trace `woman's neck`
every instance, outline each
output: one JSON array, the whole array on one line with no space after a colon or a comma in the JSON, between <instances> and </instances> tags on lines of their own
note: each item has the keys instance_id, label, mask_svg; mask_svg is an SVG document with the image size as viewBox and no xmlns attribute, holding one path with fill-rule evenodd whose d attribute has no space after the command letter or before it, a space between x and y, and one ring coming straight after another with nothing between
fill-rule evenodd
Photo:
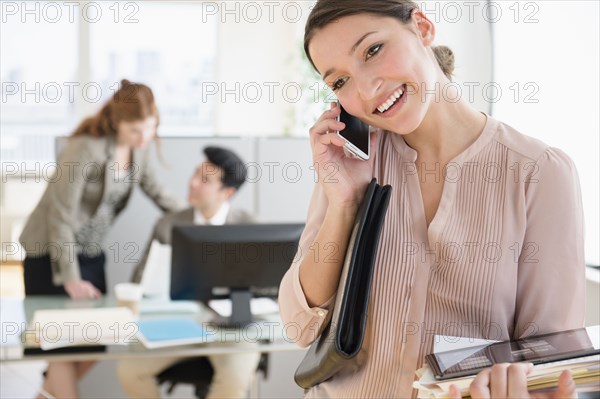
<instances>
[{"instance_id":1,"label":"woman's neck","mask_svg":"<svg viewBox=\"0 0 600 399\"><path fill-rule=\"evenodd\" d=\"M128 164L132 161L131 152L132 148L130 146L117 144L115 150L115 160L118 164L120 169L126 169Z\"/></svg>"},{"instance_id":2,"label":"woman's neck","mask_svg":"<svg viewBox=\"0 0 600 399\"><path fill-rule=\"evenodd\" d=\"M462 152L474 142L482 132L486 122L486 116L473 108L462 99L454 103L444 102L432 102L420 126L412 133L404 136L405 142L416 151L420 159L430 161L448 162Z\"/></svg>"}]
</instances>

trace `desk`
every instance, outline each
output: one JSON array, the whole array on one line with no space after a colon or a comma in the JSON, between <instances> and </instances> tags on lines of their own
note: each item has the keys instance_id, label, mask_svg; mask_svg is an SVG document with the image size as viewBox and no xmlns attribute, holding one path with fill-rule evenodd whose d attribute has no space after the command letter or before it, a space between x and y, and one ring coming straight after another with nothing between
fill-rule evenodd
<instances>
[{"instance_id":1,"label":"desk","mask_svg":"<svg viewBox=\"0 0 600 399\"><path fill-rule=\"evenodd\" d=\"M148 350L139 341L128 345L107 345L105 351L100 352L91 350L86 351L84 346L78 346L78 353L59 353L48 351L34 354L24 353L24 349L30 347L14 333L12 327L16 324L23 325L24 321L31 321L35 311L42 309L78 309L109 307L117 306L114 298L108 297L93 301L74 301L64 297L51 297L33 296L21 300L2 298L2 341L0 345L0 363L37 360L72 361L154 357L193 357L217 354L228 354L232 353L298 351L298 346L285 334L285 329L278 315L269 315L243 329L215 329L217 339L209 343ZM201 304L197 313L184 312L170 313L166 312L154 313L145 312L141 314L140 319L180 316L190 316L202 323L212 321L216 314ZM6 316L7 310L10 315L25 314L20 320ZM257 342L254 346L237 345L238 342Z\"/></svg>"},{"instance_id":2,"label":"desk","mask_svg":"<svg viewBox=\"0 0 600 399\"><path fill-rule=\"evenodd\" d=\"M588 266L586 269L586 314L585 318L586 326L596 325L600 325L600 268Z\"/></svg>"}]
</instances>

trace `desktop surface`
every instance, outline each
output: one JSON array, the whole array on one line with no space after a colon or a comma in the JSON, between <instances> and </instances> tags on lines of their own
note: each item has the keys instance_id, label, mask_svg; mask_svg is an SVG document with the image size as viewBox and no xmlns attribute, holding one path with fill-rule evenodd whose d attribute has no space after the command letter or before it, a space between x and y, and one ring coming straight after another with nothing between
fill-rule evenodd
<instances>
[{"instance_id":1,"label":"desktop surface","mask_svg":"<svg viewBox=\"0 0 600 399\"><path fill-rule=\"evenodd\" d=\"M168 301L158 307L156 300L142 300L141 309L144 309L144 302L155 302L148 308L159 307L159 311L143 312L139 315L140 320L189 317L208 329L213 336L212 342L208 343L153 349L146 349L133 334L126 345L121 344L73 346L66 349L42 350L28 334L20 335L26 323L30 323L36 310L47 310L80 309L83 313L87 309L115 308L117 299L109 296L96 300L75 301L64 297L48 296L32 296L21 300L2 298L2 343L0 347L0 361L47 360L97 360L121 358L175 356L186 357L228 353L283 351L299 349L286 334L278 314L265 315L252 324L240 329L227 329L219 328L214 323L216 313L200 303L196 308L187 304L183 306L177 301L172 301L173 307L169 307ZM241 342L257 342L257 348L249 348L237 344Z\"/></svg>"}]
</instances>

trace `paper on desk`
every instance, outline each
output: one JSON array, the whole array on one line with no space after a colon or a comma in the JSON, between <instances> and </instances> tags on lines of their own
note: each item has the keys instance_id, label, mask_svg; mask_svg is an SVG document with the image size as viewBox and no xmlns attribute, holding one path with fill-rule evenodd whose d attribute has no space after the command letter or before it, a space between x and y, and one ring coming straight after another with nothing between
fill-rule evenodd
<instances>
[{"instance_id":1,"label":"paper on desk","mask_svg":"<svg viewBox=\"0 0 600 399\"><path fill-rule=\"evenodd\" d=\"M62 347L85 345L125 345L135 341L137 326L133 315L129 308L122 307L109 308L68 309L48 310L39 310L34 313L33 320L28 326L26 334L35 336L35 342L44 350L54 349Z\"/></svg>"},{"instance_id":2,"label":"paper on desk","mask_svg":"<svg viewBox=\"0 0 600 399\"><path fill-rule=\"evenodd\" d=\"M198 302L186 300L167 300L160 298L143 298L140 303L140 313L144 314L147 313L198 313L201 309L201 308Z\"/></svg>"},{"instance_id":3,"label":"paper on desk","mask_svg":"<svg viewBox=\"0 0 600 399\"><path fill-rule=\"evenodd\" d=\"M264 315L271 314L279 312L279 308L277 302L269 298L252 298L250 303L251 311L252 315ZM211 300L208 302L209 306L221 316L224 317L230 317L232 312L231 300L227 299L223 299L219 300Z\"/></svg>"}]
</instances>

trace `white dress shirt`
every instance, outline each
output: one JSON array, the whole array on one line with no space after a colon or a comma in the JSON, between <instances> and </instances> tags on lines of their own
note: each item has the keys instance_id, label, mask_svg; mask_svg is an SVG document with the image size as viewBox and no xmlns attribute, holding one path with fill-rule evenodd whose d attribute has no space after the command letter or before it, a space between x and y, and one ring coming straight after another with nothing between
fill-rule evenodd
<instances>
[{"instance_id":1,"label":"white dress shirt","mask_svg":"<svg viewBox=\"0 0 600 399\"><path fill-rule=\"evenodd\" d=\"M201 212L194 208L194 225L225 225L226 221L230 208L230 202L225 202L213 217L207 220Z\"/></svg>"}]
</instances>

